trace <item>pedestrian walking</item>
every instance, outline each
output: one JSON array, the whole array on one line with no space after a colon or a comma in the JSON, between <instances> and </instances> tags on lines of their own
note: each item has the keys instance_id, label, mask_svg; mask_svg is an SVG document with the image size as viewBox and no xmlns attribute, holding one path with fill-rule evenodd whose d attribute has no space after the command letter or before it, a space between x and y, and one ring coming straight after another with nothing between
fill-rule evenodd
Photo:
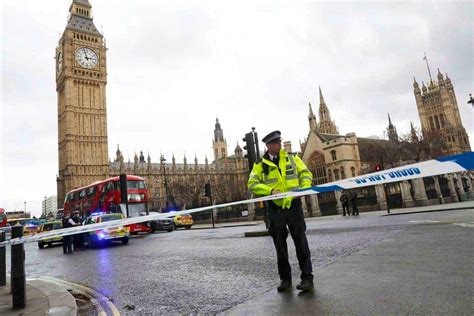
<instances>
[{"instance_id":1,"label":"pedestrian walking","mask_svg":"<svg viewBox=\"0 0 474 316\"><path fill-rule=\"evenodd\" d=\"M311 257L305 232L306 227L300 198L287 197L266 202L266 206L269 222L269 233L272 237L276 250L278 271L281 282L277 289L281 292L290 289L292 285L291 268L289 263L287 245L288 227L295 245L297 257L301 271L301 282L295 287L299 290L306 291L314 288L313 279ZM259 196L266 196L301 188L309 188L312 183L312 175L300 158L283 150L281 144L281 131L274 131L266 136L261 140L266 144L267 150L260 161L254 165L249 177L248 184L249 190Z\"/></svg>"},{"instance_id":2,"label":"pedestrian walking","mask_svg":"<svg viewBox=\"0 0 474 316\"><path fill-rule=\"evenodd\" d=\"M350 200L352 209L352 215L359 215L359 212L357 206L357 193L356 191L352 191Z\"/></svg>"},{"instance_id":3,"label":"pedestrian walking","mask_svg":"<svg viewBox=\"0 0 474 316\"><path fill-rule=\"evenodd\" d=\"M349 204L349 199L344 190L340 198L340 202L342 203L343 212L343 216L346 216L346 212L347 210L347 215L350 215Z\"/></svg>"}]
</instances>

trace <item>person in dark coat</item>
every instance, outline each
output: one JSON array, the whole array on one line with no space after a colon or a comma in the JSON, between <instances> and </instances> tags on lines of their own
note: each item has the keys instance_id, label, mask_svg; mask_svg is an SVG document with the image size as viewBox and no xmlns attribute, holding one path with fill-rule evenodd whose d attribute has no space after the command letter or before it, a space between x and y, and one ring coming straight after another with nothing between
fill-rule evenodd
<instances>
[{"instance_id":1,"label":"person in dark coat","mask_svg":"<svg viewBox=\"0 0 474 316\"><path fill-rule=\"evenodd\" d=\"M83 249L84 247L84 243L83 238L84 234L80 233L78 234L72 235L73 240L74 250ZM80 212L78 211L77 210L74 214L73 218L72 218L75 223L75 226L83 224L82 223L82 219L80 216Z\"/></svg>"},{"instance_id":2,"label":"person in dark coat","mask_svg":"<svg viewBox=\"0 0 474 316\"><path fill-rule=\"evenodd\" d=\"M359 212L357 206L357 193L356 191L352 191L351 197L350 199L352 210L352 215L359 215Z\"/></svg>"},{"instance_id":3,"label":"person in dark coat","mask_svg":"<svg viewBox=\"0 0 474 316\"><path fill-rule=\"evenodd\" d=\"M72 254L73 252L73 236L69 235L65 236L63 236L63 253L66 254ZM69 214L65 215L62 221L62 224L63 228L69 228L75 226L75 223Z\"/></svg>"},{"instance_id":4,"label":"person in dark coat","mask_svg":"<svg viewBox=\"0 0 474 316\"><path fill-rule=\"evenodd\" d=\"M342 203L343 212L343 216L346 216L346 212L347 210L347 215L350 215L349 204L349 199L344 190L340 198L340 202Z\"/></svg>"}]
</instances>

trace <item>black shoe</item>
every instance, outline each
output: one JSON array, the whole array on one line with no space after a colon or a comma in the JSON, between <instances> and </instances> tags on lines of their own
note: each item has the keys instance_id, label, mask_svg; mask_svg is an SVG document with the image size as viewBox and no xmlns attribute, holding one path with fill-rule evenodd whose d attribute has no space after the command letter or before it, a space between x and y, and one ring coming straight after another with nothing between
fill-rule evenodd
<instances>
[{"instance_id":1,"label":"black shoe","mask_svg":"<svg viewBox=\"0 0 474 316\"><path fill-rule=\"evenodd\" d=\"M292 287L292 283L291 280L282 280L280 284L277 288L278 292L283 292L291 288Z\"/></svg>"},{"instance_id":2,"label":"black shoe","mask_svg":"<svg viewBox=\"0 0 474 316\"><path fill-rule=\"evenodd\" d=\"M296 286L296 289L303 291L306 291L314 289L314 285L312 280L304 279L306 280L302 280L301 283Z\"/></svg>"}]
</instances>

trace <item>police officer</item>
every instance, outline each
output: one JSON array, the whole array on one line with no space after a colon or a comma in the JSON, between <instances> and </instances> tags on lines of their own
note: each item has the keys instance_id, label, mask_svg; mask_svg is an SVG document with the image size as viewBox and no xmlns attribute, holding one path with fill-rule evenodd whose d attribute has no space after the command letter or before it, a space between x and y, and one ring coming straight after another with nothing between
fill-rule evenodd
<instances>
[{"instance_id":1,"label":"police officer","mask_svg":"<svg viewBox=\"0 0 474 316\"><path fill-rule=\"evenodd\" d=\"M346 216L346 212L347 210L347 215L351 216L350 215L349 203L349 199L345 191L344 193L344 190L340 198L340 201L342 205L343 211L343 216Z\"/></svg>"},{"instance_id":2,"label":"police officer","mask_svg":"<svg viewBox=\"0 0 474 316\"><path fill-rule=\"evenodd\" d=\"M269 233L273 239L277 254L278 271L281 282L277 289L280 292L288 290L292 287L291 270L288 258L287 244L286 240L288 235L287 225L294 241L301 274L301 282L295 287L299 290L306 291L314 288L310 252L305 232L306 228L301 201L299 198L287 197L286 198L273 200L266 203L269 222ZM310 187L312 182L312 175L300 158L287 152L281 148L281 131L274 131L266 136L261 140L266 144L267 150L261 160L254 165L249 177L248 184L248 189L258 196L266 196L296 189Z\"/></svg>"},{"instance_id":3,"label":"police officer","mask_svg":"<svg viewBox=\"0 0 474 316\"><path fill-rule=\"evenodd\" d=\"M352 209L352 216L359 215L359 212L357 206L357 196L358 196L356 191L352 191L350 200Z\"/></svg>"},{"instance_id":4,"label":"police officer","mask_svg":"<svg viewBox=\"0 0 474 316\"><path fill-rule=\"evenodd\" d=\"M70 235L66 235L68 236L63 236L63 253L66 254L72 254L73 252L73 237ZM63 217L62 224L62 228L67 228L75 226L76 224L70 216L69 214L68 214Z\"/></svg>"}]
</instances>

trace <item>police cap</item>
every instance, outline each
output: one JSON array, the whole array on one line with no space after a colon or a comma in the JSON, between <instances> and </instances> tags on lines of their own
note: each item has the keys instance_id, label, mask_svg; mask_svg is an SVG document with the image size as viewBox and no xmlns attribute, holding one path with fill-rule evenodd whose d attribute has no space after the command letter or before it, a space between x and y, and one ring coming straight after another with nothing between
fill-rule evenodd
<instances>
[{"instance_id":1,"label":"police cap","mask_svg":"<svg viewBox=\"0 0 474 316\"><path fill-rule=\"evenodd\" d=\"M281 132L277 130L270 133L264 137L263 136L262 141L266 144L271 143L273 141L281 139Z\"/></svg>"}]
</instances>

